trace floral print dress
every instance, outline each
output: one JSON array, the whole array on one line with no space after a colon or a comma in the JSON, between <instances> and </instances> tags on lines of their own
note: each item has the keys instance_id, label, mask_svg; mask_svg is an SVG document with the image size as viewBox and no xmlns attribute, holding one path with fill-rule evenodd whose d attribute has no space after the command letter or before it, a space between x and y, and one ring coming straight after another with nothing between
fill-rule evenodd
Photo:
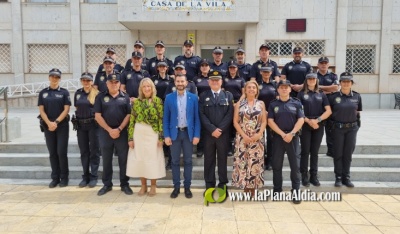
<instances>
[{"instance_id":1,"label":"floral print dress","mask_svg":"<svg viewBox=\"0 0 400 234\"><path fill-rule=\"evenodd\" d=\"M264 150L263 137L258 141L248 144L245 143L243 137L238 133L236 133L235 146L232 180L232 185L241 189L247 188L252 189L262 188L264 181L263 176L264 158ZM249 105L246 98L239 102L239 124L244 132L250 137L259 132L262 124L262 102L256 99L252 108Z\"/></svg>"}]
</instances>

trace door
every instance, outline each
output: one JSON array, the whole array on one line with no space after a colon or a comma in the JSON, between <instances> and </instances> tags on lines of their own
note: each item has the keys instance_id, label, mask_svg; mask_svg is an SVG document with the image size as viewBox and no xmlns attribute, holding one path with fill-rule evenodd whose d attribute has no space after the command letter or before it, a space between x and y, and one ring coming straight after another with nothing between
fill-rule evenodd
<instances>
[{"instance_id":1,"label":"door","mask_svg":"<svg viewBox=\"0 0 400 234\"><path fill-rule=\"evenodd\" d=\"M224 52L223 57L223 62L228 62L235 59L235 49L231 49L238 47L234 45L221 45L221 49L222 48ZM203 59L205 58L209 60L209 61L213 61L212 53L214 49L215 46L206 45L202 45L201 48L201 55L200 55Z\"/></svg>"}]
</instances>

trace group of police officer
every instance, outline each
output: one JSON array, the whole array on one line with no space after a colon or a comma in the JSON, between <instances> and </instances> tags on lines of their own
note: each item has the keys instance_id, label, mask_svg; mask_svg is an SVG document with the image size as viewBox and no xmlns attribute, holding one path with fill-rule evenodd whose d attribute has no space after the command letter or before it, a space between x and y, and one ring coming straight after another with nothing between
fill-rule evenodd
<instances>
[{"instance_id":1,"label":"group of police officer","mask_svg":"<svg viewBox=\"0 0 400 234\"><path fill-rule=\"evenodd\" d=\"M116 52L112 47L108 49L95 77L93 86L99 90L101 98L96 98L103 103L86 103L81 107L77 107L79 123L91 124L100 119L99 125L104 132L104 139L100 138L103 160L106 155L111 164L112 148L102 149L106 142L120 143L115 140L126 133L126 120L130 112L130 105L138 96L139 82L146 77L151 77L157 89L157 96L164 100L167 94L175 91L174 75L178 73L185 74L188 81L187 90L198 95L210 89L209 76L214 72L223 79L221 88L232 94L233 103L242 98L244 82L255 79L259 85L258 99L263 101L268 111L268 126L265 136L267 144L265 155L265 169L274 171L274 192L282 192L282 169L283 153L287 153L289 158L293 191L298 191L300 182L300 158L299 137L305 119L313 119L325 129L328 149L327 156L334 156L336 180L334 186L341 186L342 182L349 187L355 186L350 182L350 169L351 155L354 149L357 130L360 125L361 96L350 88L353 83L352 74L342 73L339 81L335 74L328 71L329 61L328 57L321 57L318 61L318 73L314 73L311 65L302 59L304 53L302 48L296 47L293 51L293 60L285 65L280 73L277 64L269 58L271 49L268 44L262 44L259 48L260 59L251 65L245 62L245 52L243 48L238 48L235 53L235 61L223 62L223 49L217 46L213 51L213 62L194 55L193 41L187 40L183 43L184 54L176 57L174 63L165 56L165 44L159 39L155 45L156 56L150 59L144 58L144 44L139 39L134 45L133 57L125 63L125 68L116 63ZM65 187L68 183L68 161L66 151L68 143L68 114L71 103L68 92L58 85L62 72L57 69L52 69L49 74L50 86L40 93L38 103L50 156L52 171L52 181L49 186L54 187L58 184ZM297 96L305 88L307 76L317 78L321 92L329 97L329 102L333 112L332 117L304 116L303 106ZM80 186L94 186L97 181L98 158L99 152L85 153L94 161L82 160L84 175ZM120 82L119 107L111 107L110 104L115 96L107 96L114 87L108 85L107 81ZM105 169L103 177L103 182L107 188L100 195L104 194L111 189L112 166L103 165ZM121 189L127 194L131 193L126 175L121 175ZM89 91L83 88L75 94L75 107L82 97L86 98ZM200 142L197 148L197 156L202 157L204 147L202 141L206 133L202 128ZM338 91L341 82L351 82L349 92ZM217 147L224 147L223 151L232 156L232 148L228 142ZM220 112L225 114L224 106L214 108L211 115L218 116ZM164 150L165 156L169 158L167 169L171 167L170 151L165 145ZM126 157L124 147L117 147L116 153L122 157ZM81 79L93 81L93 76L89 73L83 73ZM319 186L314 168L313 184ZM95 112L103 113L101 118L94 117ZM83 117L81 108L89 108ZM89 136L86 136L77 142L88 140ZM87 171L92 163L92 175ZM309 185L303 175L303 185ZM89 146L85 146L82 152L89 151ZM92 137L93 145L100 144ZM114 115L121 115L117 119ZM337 144L343 149L338 149ZM93 128L98 126L94 123Z\"/></svg>"}]
</instances>

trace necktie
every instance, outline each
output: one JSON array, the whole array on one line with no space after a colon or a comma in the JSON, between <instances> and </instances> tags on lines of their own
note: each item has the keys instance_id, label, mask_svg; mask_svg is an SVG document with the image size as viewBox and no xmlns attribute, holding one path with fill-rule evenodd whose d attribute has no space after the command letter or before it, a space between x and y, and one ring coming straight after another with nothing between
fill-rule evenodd
<instances>
[{"instance_id":1,"label":"necktie","mask_svg":"<svg viewBox=\"0 0 400 234\"><path fill-rule=\"evenodd\" d=\"M217 101L219 96L220 95L216 92L215 91L214 96L215 100Z\"/></svg>"}]
</instances>

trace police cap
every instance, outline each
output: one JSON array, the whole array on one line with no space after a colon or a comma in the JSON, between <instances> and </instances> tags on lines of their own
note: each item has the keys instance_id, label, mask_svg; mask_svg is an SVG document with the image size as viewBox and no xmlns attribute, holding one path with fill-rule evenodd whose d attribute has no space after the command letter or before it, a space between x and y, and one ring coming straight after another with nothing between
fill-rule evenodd
<instances>
[{"instance_id":1,"label":"police cap","mask_svg":"<svg viewBox=\"0 0 400 234\"><path fill-rule=\"evenodd\" d=\"M139 46L143 48L144 48L144 45L142 41L138 40L137 40L134 45L135 46Z\"/></svg>"},{"instance_id":2,"label":"police cap","mask_svg":"<svg viewBox=\"0 0 400 234\"><path fill-rule=\"evenodd\" d=\"M54 68L49 71L49 76L56 76L60 78L62 73L58 68Z\"/></svg>"},{"instance_id":3,"label":"police cap","mask_svg":"<svg viewBox=\"0 0 400 234\"><path fill-rule=\"evenodd\" d=\"M265 49L270 50L271 49L269 45L264 43L262 44L261 45L259 48L260 51L262 48L267 48Z\"/></svg>"},{"instance_id":4,"label":"police cap","mask_svg":"<svg viewBox=\"0 0 400 234\"><path fill-rule=\"evenodd\" d=\"M105 56L103 60L103 63L106 62L116 63L115 62L113 58L109 56Z\"/></svg>"},{"instance_id":5,"label":"police cap","mask_svg":"<svg viewBox=\"0 0 400 234\"><path fill-rule=\"evenodd\" d=\"M107 76L107 81L116 81L120 82L120 74L111 74Z\"/></svg>"},{"instance_id":6,"label":"police cap","mask_svg":"<svg viewBox=\"0 0 400 234\"><path fill-rule=\"evenodd\" d=\"M303 49L300 47L296 47L293 49L293 53L303 53Z\"/></svg>"},{"instance_id":7,"label":"police cap","mask_svg":"<svg viewBox=\"0 0 400 234\"><path fill-rule=\"evenodd\" d=\"M262 72L272 72L272 67L268 66L265 66L265 65L261 67L260 70Z\"/></svg>"},{"instance_id":8,"label":"police cap","mask_svg":"<svg viewBox=\"0 0 400 234\"><path fill-rule=\"evenodd\" d=\"M223 54L223 51L221 47L219 46L217 47L215 47L213 51L214 54Z\"/></svg>"},{"instance_id":9,"label":"police cap","mask_svg":"<svg viewBox=\"0 0 400 234\"><path fill-rule=\"evenodd\" d=\"M306 75L306 79L317 78L317 74L315 73L309 73Z\"/></svg>"},{"instance_id":10,"label":"police cap","mask_svg":"<svg viewBox=\"0 0 400 234\"><path fill-rule=\"evenodd\" d=\"M163 47L165 47L164 42L162 40L158 40L155 45L155 46L160 45Z\"/></svg>"},{"instance_id":11,"label":"police cap","mask_svg":"<svg viewBox=\"0 0 400 234\"><path fill-rule=\"evenodd\" d=\"M348 81L346 80L350 81L353 81L353 75L351 73L347 72L344 72L340 74L340 78L339 81Z\"/></svg>"},{"instance_id":12,"label":"police cap","mask_svg":"<svg viewBox=\"0 0 400 234\"><path fill-rule=\"evenodd\" d=\"M163 66L168 67L168 65L165 61L161 61L157 63L157 67Z\"/></svg>"},{"instance_id":13,"label":"police cap","mask_svg":"<svg viewBox=\"0 0 400 234\"><path fill-rule=\"evenodd\" d=\"M111 52L115 54L116 54L116 52L114 48L112 47L108 47L106 53Z\"/></svg>"},{"instance_id":14,"label":"police cap","mask_svg":"<svg viewBox=\"0 0 400 234\"><path fill-rule=\"evenodd\" d=\"M191 40L187 40L184 42L184 46L193 46L193 42Z\"/></svg>"},{"instance_id":15,"label":"police cap","mask_svg":"<svg viewBox=\"0 0 400 234\"><path fill-rule=\"evenodd\" d=\"M208 75L209 79L218 80L218 79L222 79L222 73L219 71L210 71Z\"/></svg>"},{"instance_id":16,"label":"police cap","mask_svg":"<svg viewBox=\"0 0 400 234\"><path fill-rule=\"evenodd\" d=\"M238 53L245 53L245 50L243 48L239 47L236 51L235 53L237 54Z\"/></svg>"},{"instance_id":17,"label":"police cap","mask_svg":"<svg viewBox=\"0 0 400 234\"><path fill-rule=\"evenodd\" d=\"M174 67L174 71L175 70L179 68L183 69L184 70L185 70L185 66L183 64L179 63Z\"/></svg>"},{"instance_id":18,"label":"police cap","mask_svg":"<svg viewBox=\"0 0 400 234\"><path fill-rule=\"evenodd\" d=\"M200 62L200 66L204 64L205 64L209 65L209 61L206 59L202 59Z\"/></svg>"},{"instance_id":19,"label":"police cap","mask_svg":"<svg viewBox=\"0 0 400 234\"><path fill-rule=\"evenodd\" d=\"M237 68L238 67L237 63L233 60L231 60L230 62L229 60L228 67L236 67Z\"/></svg>"},{"instance_id":20,"label":"police cap","mask_svg":"<svg viewBox=\"0 0 400 234\"><path fill-rule=\"evenodd\" d=\"M137 51L134 51L132 54L132 58L142 58L143 57L141 53Z\"/></svg>"},{"instance_id":21,"label":"police cap","mask_svg":"<svg viewBox=\"0 0 400 234\"><path fill-rule=\"evenodd\" d=\"M84 72L84 74L83 72L80 79L90 80L93 81L93 75L92 74L88 72Z\"/></svg>"},{"instance_id":22,"label":"police cap","mask_svg":"<svg viewBox=\"0 0 400 234\"><path fill-rule=\"evenodd\" d=\"M282 85L290 86L291 84L289 80L281 80L278 82L278 86L276 87L278 87Z\"/></svg>"},{"instance_id":23,"label":"police cap","mask_svg":"<svg viewBox=\"0 0 400 234\"><path fill-rule=\"evenodd\" d=\"M329 61L328 57L320 57L318 61L318 63L323 63L324 62L329 63Z\"/></svg>"}]
</instances>

